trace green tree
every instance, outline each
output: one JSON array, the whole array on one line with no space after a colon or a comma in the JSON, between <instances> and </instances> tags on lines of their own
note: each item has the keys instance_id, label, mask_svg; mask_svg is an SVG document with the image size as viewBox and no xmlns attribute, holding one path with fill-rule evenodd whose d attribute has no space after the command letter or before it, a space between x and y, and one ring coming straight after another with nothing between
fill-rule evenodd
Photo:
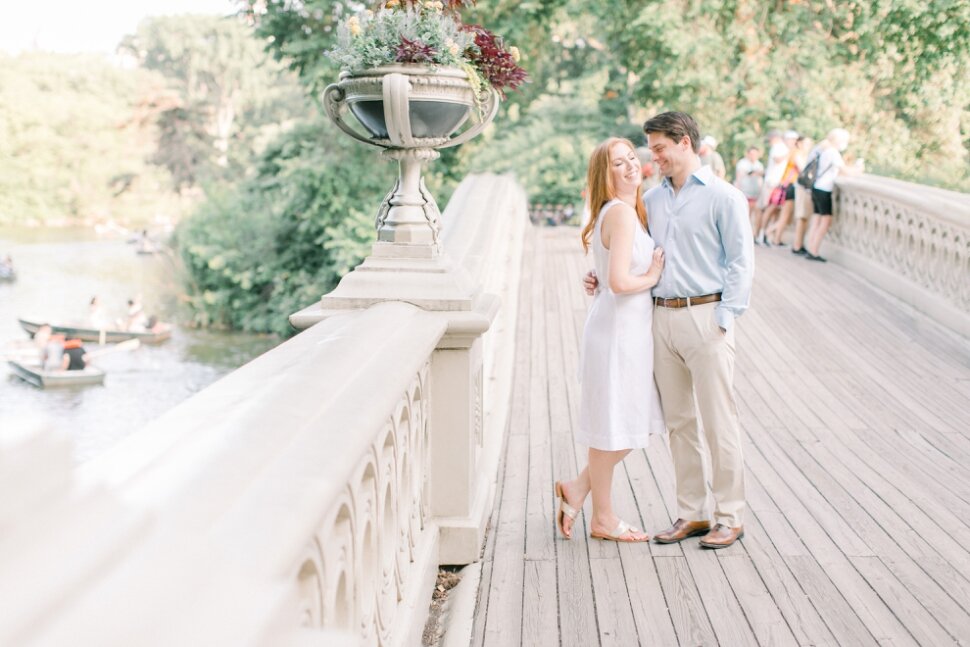
<instances>
[{"instance_id":1,"label":"green tree","mask_svg":"<svg viewBox=\"0 0 970 647\"><path fill-rule=\"evenodd\" d=\"M595 142L614 134L642 142L641 123L653 113L674 108L694 113L705 131L722 141L721 153L729 163L772 128L791 127L819 138L836 125L854 132L853 153L866 157L870 168L889 175L970 190L967 159L970 131L970 4L946 0L800 1L763 3L755 0L696 0L692 2L608 0L592 3L581 0L483 0L465 14L466 22L480 22L520 48L531 81L506 101L493 127L477 140L445 154L429 167L429 182L443 204L451 188L467 171L515 171L534 202L579 204L587 157ZM256 330L285 327L284 316L313 300L358 260L372 234L372 216L395 171L377 163L374 151L339 135L318 116L276 142L259 166L257 175L211 203L179 232L197 286L198 313L208 321ZM296 73L312 98L339 72L324 54L332 46L337 24L363 4L325 0L244 0L245 12L268 51Z\"/></svg>"},{"instance_id":2,"label":"green tree","mask_svg":"<svg viewBox=\"0 0 970 647\"><path fill-rule=\"evenodd\" d=\"M183 190L213 180L224 180L245 171L250 164L251 156L265 129L275 131L279 122L289 120L304 108L299 86L263 50L263 45L253 36L252 29L237 17L222 18L200 14L147 18L140 24L136 33L123 39L122 50L135 57L141 66L162 75L168 83L149 102L157 108L159 139L154 161L170 170L176 189Z\"/></svg>"},{"instance_id":3,"label":"green tree","mask_svg":"<svg viewBox=\"0 0 970 647\"><path fill-rule=\"evenodd\" d=\"M682 109L694 113L704 129L724 141L724 158L738 158L746 145L758 142L770 127L790 126L819 138L835 126L844 126L857 136L852 149L869 160L871 167L891 175L969 189L967 140L970 111L970 5L943 0L830 3L820 0L785 3L763 3L752 0L705 0L689 3L669 3L656 0L635 3L613 0L595 4L596 28L613 47L614 90L630 105L646 108L639 116L664 109Z\"/></svg>"},{"instance_id":4,"label":"green tree","mask_svg":"<svg viewBox=\"0 0 970 647\"><path fill-rule=\"evenodd\" d=\"M338 132L324 117L316 117L280 136L259 158L255 175L233 188L213 192L199 211L184 221L177 231L177 241L189 278L191 307L195 324L291 334L287 316L313 302L335 286L340 277L359 262L375 238L374 219L379 203L392 183L396 168L373 155L362 155L358 146Z\"/></svg>"},{"instance_id":5,"label":"green tree","mask_svg":"<svg viewBox=\"0 0 970 647\"><path fill-rule=\"evenodd\" d=\"M142 70L121 69L99 56L34 53L0 57L0 224L81 224L112 220L133 225L145 224L157 218L178 219L185 205L169 191L168 173L147 163L157 135L153 125L137 119L142 108L138 98L159 83L153 75Z\"/></svg>"}]
</instances>

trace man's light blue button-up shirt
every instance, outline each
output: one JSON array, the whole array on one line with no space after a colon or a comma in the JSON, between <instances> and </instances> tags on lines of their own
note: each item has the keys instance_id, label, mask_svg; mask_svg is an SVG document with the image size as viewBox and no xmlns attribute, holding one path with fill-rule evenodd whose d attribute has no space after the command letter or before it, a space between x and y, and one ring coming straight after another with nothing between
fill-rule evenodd
<instances>
[{"instance_id":1,"label":"man's light blue button-up shirt","mask_svg":"<svg viewBox=\"0 0 970 647\"><path fill-rule=\"evenodd\" d=\"M645 194L643 199L647 211L650 233L656 244L665 250L665 266L659 282L653 289L652 296L668 298L700 296L720 292L722 297L715 310L716 322L725 330L730 329L734 319L745 311L749 304L754 268L753 241L746 198L738 189L716 177L710 167L702 166L690 176L676 196L668 178Z\"/></svg>"}]
</instances>

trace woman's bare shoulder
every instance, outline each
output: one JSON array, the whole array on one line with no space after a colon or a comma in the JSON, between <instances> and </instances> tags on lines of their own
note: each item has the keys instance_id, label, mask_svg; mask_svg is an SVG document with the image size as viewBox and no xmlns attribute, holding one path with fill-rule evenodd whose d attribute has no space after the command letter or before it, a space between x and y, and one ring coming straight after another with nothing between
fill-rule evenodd
<instances>
[{"instance_id":1,"label":"woman's bare shoulder","mask_svg":"<svg viewBox=\"0 0 970 647\"><path fill-rule=\"evenodd\" d=\"M616 202L604 213L604 219L608 221L622 222L626 220L635 220L637 216L635 209L630 205L624 202Z\"/></svg>"}]
</instances>

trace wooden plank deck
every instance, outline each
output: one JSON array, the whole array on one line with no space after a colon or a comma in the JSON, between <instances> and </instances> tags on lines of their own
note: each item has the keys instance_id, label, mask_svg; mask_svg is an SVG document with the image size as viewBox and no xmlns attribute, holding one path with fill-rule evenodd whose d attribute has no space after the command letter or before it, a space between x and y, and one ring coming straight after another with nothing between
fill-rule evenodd
<instances>
[{"instance_id":1,"label":"wooden plank deck","mask_svg":"<svg viewBox=\"0 0 970 647\"><path fill-rule=\"evenodd\" d=\"M521 645L706 645L774 647L792 645L970 645L970 349L970 344L836 265L810 263L783 248L759 249L752 309L739 320L736 386L742 415L749 506L745 539L729 549L708 552L691 539L677 545L619 545L587 539L588 504L571 542L555 536L553 479L572 476L585 462L585 448L574 444L579 390L575 375L587 301L579 285L586 268L576 228L533 229L525 250L512 415L485 552L472 645L494 647ZM618 514L653 533L676 518L672 465L665 442L655 442L649 449L633 452L616 472L615 492Z\"/></svg>"}]
</instances>

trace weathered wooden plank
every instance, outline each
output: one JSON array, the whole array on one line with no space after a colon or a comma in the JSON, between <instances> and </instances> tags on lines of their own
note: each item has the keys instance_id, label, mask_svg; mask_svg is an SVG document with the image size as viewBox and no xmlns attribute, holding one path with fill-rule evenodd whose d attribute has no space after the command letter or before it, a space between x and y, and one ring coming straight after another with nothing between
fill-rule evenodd
<instances>
[{"instance_id":1,"label":"weathered wooden plank","mask_svg":"<svg viewBox=\"0 0 970 647\"><path fill-rule=\"evenodd\" d=\"M808 395L815 404L814 411L825 419L825 423L814 428L822 442L821 446L828 448L834 456L848 465L854 473L870 473L874 477L867 482L881 481L887 485L878 489L880 496L889 496L895 501L894 505L906 505L905 500L911 500L920 510L925 511L924 519L916 524L931 530L939 524L949 529L949 533L970 531L964 519L955 515L953 510L927 489L923 473L908 468L906 455L892 453L886 459L860 438L859 431L867 431L865 426L849 429L840 415L828 413L838 406L845 406L847 398L831 392L811 372L801 376L803 394ZM786 417L786 425L801 424L806 418ZM742 383L749 378L743 374L740 378ZM924 524L925 520L932 520L928 527ZM905 475L897 465L906 470Z\"/></svg>"},{"instance_id":2,"label":"weathered wooden plank","mask_svg":"<svg viewBox=\"0 0 970 647\"><path fill-rule=\"evenodd\" d=\"M530 354L530 364L534 367L529 384L529 479L526 503L527 512L525 553L527 559L540 560L550 560L555 558L555 552L549 514L554 507L548 394L549 384L547 333L546 319L548 307L547 302L550 289L546 264L540 262L534 272L531 284L531 309L532 331L529 348ZM537 257L541 258L546 246L544 239L536 245Z\"/></svg>"},{"instance_id":3,"label":"weathered wooden plank","mask_svg":"<svg viewBox=\"0 0 970 647\"><path fill-rule=\"evenodd\" d=\"M493 570L496 539L498 534L496 530L501 507L500 503L503 495L505 466L507 460L508 440L506 440L502 461L499 467L498 481L496 488L496 505L490 517L485 546L483 552L482 568L478 592L478 601L475 612L472 635L472 646L477 647L484 645L485 637L485 626L488 612L491 589L491 578Z\"/></svg>"},{"instance_id":4,"label":"weathered wooden plank","mask_svg":"<svg viewBox=\"0 0 970 647\"><path fill-rule=\"evenodd\" d=\"M639 643L636 625L631 607L630 598L623 569L618 556L605 559L591 559L590 566L596 598L596 609L600 643L603 647L612 646L625 646ZM641 550L648 550L645 546L641 546Z\"/></svg>"},{"instance_id":5,"label":"weathered wooden plank","mask_svg":"<svg viewBox=\"0 0 970 647\"><path fill-rule=\"evenodd\" d=\"M901 644L915 644L900 622L852 565L839 547L820 524L820 520L807 511L804 504L785 481L773 470L774 461L765 457L758 450L747 453L748 464L768 490L780 509L784 510L796 532L802 537L806 546L867 628L878 639L890 639L899 640ZM873 556L857 537L857 546L851 554L859 553L863 556ZM792 469L781 470L787 476ZM851 536L843 533L844 537Z\"/></svg>"},{"instance_id":6,"label":"weathered wooden plank","mask_svg":"<svg viewBox=\"0 0 970 647\"><path fill-rule=\"evenodd\" d=\"M906 587L902 586L878 557L851 557L850 560L856 569L873 588L888 607L892 609L905 628L908 635L920 645L955 645L955 639L927 611ZM899 640L898 636L888 636L895 640Z\"/></svg>"},{"instance_id":7,"label":"weathered wooden plank","mask_svg":"<svg viewBox=\"0 0 970 647\"><path fill-rule=\"evenodd\" d=\"M531 330L531 316L529 306L531 302L531 284L535 255L531 253L534 248L535 232L531 227L524 237L524 251L521 271L522 283L519 290L518 317L516 324L516 354L513 367L513 387L508 428L496 485L495 506L490 519L483 556L482 572L479 587L478 604L473 625L472 644L478 647L485 644L485 628L491 594L491 586L499 521L505 489L511 436L526 433L529 407L529 394L527 388L530 364L530 354L525 352ZM493 617L493 621L501 622L501 618ZM504 572L499 575L504 578L509 574ZM495 608L495 614L499 613L501 609Z\"/></svg>"},{"instance_id":8,"label":"weathered wooden plank","mask_svg":"<svg viewBox=\"0 0 970 647\"><path fill-rule=\"evenodd\" d=\"M557 577L559 588L559 611L562 645L594 645L599 643L599 636L590 561L588 531L585 514L577 518L572 540L556 539ZM561 298L561 291L548 293L548 299L556 306L546 319L545 335L549 337L546 370L547 381L555 381L555 386L549 383L547 398L555 397L555 405L550 400L549 413L556 421L549 424L552 448L552 468L555 479L572 479L585 460L577 461L575 450L572 413L568 400L570 377L563 368ZM559 256L551 252L544 259L548 275L556 278L557 286L563 279L557 268ZM547 250L553 251L561 248L561 241L552 236L546 238Z\"/></svg>"},{"instance_id":9,"label":"weathered wooden plank","mask_svg":"<svg viewBox=\"0 0 970 647\"><path fill-rule=\"evenodd\" d=\"M618 544L606 541L592 542L592 546L601 545L603 553L614 557L606 559L592 559L593 564L607 563L615 559L622 566L628 601L617 617L624 627L627 622L634 625L642 643L645 636L673 636L674 632L651 557L649 544ZM644 525L639 505L648 499L635 489L629 475L629 458L639 452L631 452L627 459L619 464L615 470L613 495L614 511L623 519L642 530ZM604 624L600 588L598 585L595 592L602 635ZM646 626L660 622L660 626Z\"/></svg>"},{"instance_id":10,"label":"weathered wooden plank","mask_svg":"<svg viewBox=\"0 0 970 647\"><path fill-rule=\"evenodd\" d=\"M536 279L535 271L536 249L536 233L531 227L525 236L523 246L523 257L521 270L515 341L516 349L513 367L513 385L511 395L509 434L529 434L528 424L531 407L531 353L533 320L532 316L533 284ZM537 367L537 371L541 371L541 367Z\"/></svg>"},{"instance_id":11,"label":"weathered wooden plank","mask_svg":"<svg viewBox=\"0 0 970 647\"><path fill-rule=\"evenodd\" d=\"M655 557L658 575L680 645L701 646L712 646L718 644L706 610L700 597L697 584L683 556Z\"/></svg>"},{"instance_id":12,"label":"weathered wooden plank","mask_svg":"<svg viewBox=\"0 0 970 647\"><path fill-rule=\"evenodd\" d=\"M904 524L891 525L894 514L877 519L872 516L873 510L862 507L842 484L795 441L785 439L779 434L773 434L773 438L785 455L798 465L805 476L831 505L838 516L847 521L872 550L890 565L888 570L893 576L886 577L881 571L870 566L868 573L878 576L880 587L876 586L859 566L870 562L852 559L857 568L919 640L938 635L931 632L935 628L943 629L936 622L945 622L956 626L970 625L970 617L942 587L912 561L893 537L906 535ZM917 631L908 626L910 622L917 623ZM866 491L864 487L857 487L854 492ZM931 617L925 610L930 609Z\"/></svg>"},{"instance_id":13,"label":"weathered wooden plank","mask_svg":"<svg viewBox=\"0 0 970 647\"><path fill-rule=\"evenodd\" d=\"M558 637L559 629L556 582L556 569L555 560L525 560L524 591L522 598L522 646L550 644L550 637Z\"/></svg>"},{"instance_id":14,"label":"weathered wooden plank","mask_svg":"<svg viewBox=\"0 0 970 647\"><path fill-rule=\"evenodd\" d=\"M732 554L719 554L717 560L736 597L744 616L747 620L758 644L782 647L789 645L794 646L798 643L792 630L769 591L748 553L738 543L735 548L742 549Z\"/></svg>"},{"instance_id":15,"label":"weathered wooden plank","mask_svg":"<svg viewBox=\"0 0 970 647\"><path fill-rule=\"evenodd\" d=\"M676 635L660 581L649 546L635 545L620 546L620 553L626 580L626 584L640 645L678 645Z\"/></svg>"},{"instance_id":16,"label":"weathered wooden plank","mask_svg":"<svg viewBox=\"0 0 970 647\"><path fill-rule=\"evenodd\" d=\"M693 541L683 546L686 563L695 582L717 640L723 645L754 646L758 644L747 617L741 608L737 596L719 563L718 553L729 553L744 558L743 546L739 543L731 547L715 551L702 548Z\"/></svg>"},{"instance_id":17,"label":"weathered wooden plank","mask_svg":"<svg viewBox=\"0 0 970 647\"><path fill-rule=\"evenodd\" d=\"M842 589L827 574L813 556L791 556L785 558L786 563L811 602L835 637L839 645L857 645L861 647L878 644L879 640L862 620L852 604L846 597ZM876 634L886 640L884 633L880 631Z\"/></svg>"},{"instance_id":18,"label":"weathered wooden plank","mask_svg":"<svg viewBox=\"0 0 970 647\"><path fill-rule=\"evenodd\" d=\"M746 519L746 535L742 545L772 598L764 604L776 606L799 645L835 645L839 643L791 570L779 550L770 531L764 528L760 522L766 514L780 519L790 529L779 512L751 512ZM865 634L865 628L857 622L857 629ZM760 643L767 646L773 643L765 642L758 633ZM846 604L845 610L851 612Z\"/></svg>"},{"instance_id":19,"label":"weathered wooden plank","mask_svg":"<svg viewBox=\"0 0 970 647\"><path fill-rule=\"evenodd\" d=\"M648 448L631 452L623 462L632 491L636 497L636 503L644 530L653 536L671 525L671 517L676 517L676 513L672 483L666 492L661 490L660 482L666 483L666 475L656 474L653 469L653 463L658 462L669 468L670 458L665 435L651 438L651 443ZM682 556L682 551L676 545L664 545L653 543L650 549L654 555Z\"/></svg>"},{"instance_id":20,"label":"weathered wooden plank","mask_svg":"<svg viewBox=\"0 0 970 647\"><path fill-rule=\"evenodd\" d=\"M490 577L488 607L484 630L483 645L496 647L520 644L522 626L525 526L525 509L522 503L525 499L528 473L528 437L520 435L509 435L505 467L504 484L497 523L493 530L496 537Z\"/></svg>"}]
</instances>

